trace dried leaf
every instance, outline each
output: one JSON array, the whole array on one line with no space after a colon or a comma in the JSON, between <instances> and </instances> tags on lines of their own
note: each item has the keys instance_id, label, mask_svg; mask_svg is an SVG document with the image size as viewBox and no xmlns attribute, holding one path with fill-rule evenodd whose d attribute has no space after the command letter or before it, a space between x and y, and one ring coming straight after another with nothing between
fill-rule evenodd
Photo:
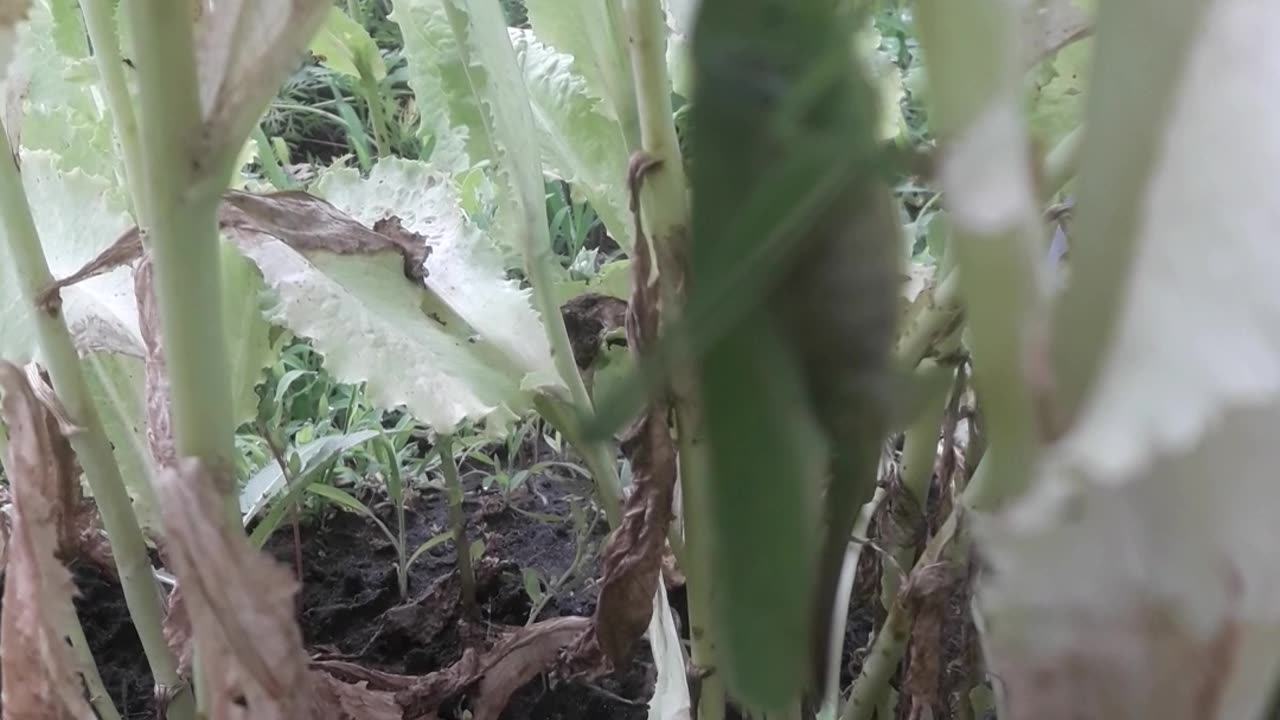
<instances>
[{"instance_id":1,"label":"dried leaf","mask_svg":"<svg viewBox=\"0 0 1280 720\"><path fill-rule=\"evenodd\" d=\"M623 438L622 447L632 464L634 491L627 499L622 520L601 552L601 575L599 599L593 619L592 630L578 642L573 653L582 660L593 654L595 644L615 667L625 666L634 642L644 635L653 613L653 602L661 574L667 531L673 519L673 500L677 473L676 454L668 424L669 404L664 394L652 399L645 413ZM642 358L657 338L660 318L659 294L648 241L641 226L637 196L643 176L654 164L642 156L635 156L629 169L636 238L632 296L627 308L625 325L630 353Z\"/></svg>"},{"instance_id":2,"label":"dried leaf","mask_svg":"<svg viewBox=\"0 0 1280 720\"><path fill-rule=\"evenodd\" d=\"M504 709L511 695L535 676L555 664L562 649L590 627L590 620L582 617L561 617L517 629L482 656L471 649L464 651L463 657L450 668L419 678L412 687L397 693L406 715L412 718L429 717L444 703L468 690L474 699L471 712L473 720L496 720Z\"/></svg>"},{"instance_id":3,"label":"dried leaf","mask_svg":"<svg viewBox=\"0 0 1280 720\"><path fill-rule=\"evenodd\" d=\"M346 683L329 674L318 672L313 674L316 690L310 717L321 717L331 713L333 708L337 708L337 720L403 720L403 712L393 693L370 689L368 682Z\"/></svg>"},{"instance_id":4,"label":"dried leaf","mask_svg":"<svg viewBox=\"0 0 1280 720\"><path fill-rule=\"evenodd\" d=\"M56 555L65 562L71 561L79 553L81 516L86 509L80 482L81 471L67 435L78 430L52 388L47 377L34 362L25 367L27 385L38 404L33 409L44 426L44 433L49 442L46 464L49 486L53 493L53 520L57 535Z\"/></svg>"},{"instance_id":5,"label":"dried leaf","mask_svg":"<svg viewBox=\"0 0 1280 720\"><path fill-rule=\"evenodd\" d=\"M237 149L287 75L294 70L313 36L322 24L333 3L322 0L222 0L211 9L205 7L197 22L198 67L201 103L205 127L206 153L218 155Z\"/></svg>"},{"instance_id":6,"label":"dried leaf","mask_svg":"<svg viewBox=\"0 0 1280 720\"><path fill-rule=\"evenodd\" d=\"M425 262L430 250L423 237L404 229L397 218L385 219L370 229L324 200L302 191L285 191L259 195L230 190L224 196L218 219L222 228L234 232L261 234L281 240L298 252L323 251L341 255L369 255L387 252L399 253L403 258L406 277L420 282L426 278Z\"/></svg>"},{"instance_id":7,"label":"dried leaf","mask_svg":"<svg viewBox=\"0 0 1280 720\"><path fill-rule=\"evenodd\" d=\"M564 617L536 624L519 631L489 652L481 662L482 672L478 687L474 692L475 700L472 711L473 720L497 720L512 694L525 684L554 663L561 649L582 632L587 622L585 618Z\"/></svg>"},{"instance_id":8,"label":"dried leaf","mask_svg":"<svg viewBox=\"0 0 1280 720\"><path fill-rule=\"evenodd\" d=\"M209 510L223 505L221 493L229 479L217 475L197 459L182 458L175 467L162 472L157 490L166 532L166 552L181 585L190 616L199 666L206 682L210 720L300 720L304 718L337 719L337 707L313 708L315 686L294 613L297 583L285 568L251 547L244 534L222 522L222 514Z\"/></svg>"},{"instance_id":9,"label":"dried leaf","mask_svg":"<svg viewBox=\"0 0 1280 720\"><path fill-rule=\"evenodd\" d=\"M169 380L161 338L161 323L153 285L153 269L150 256L146 254L135 270L134 279L140 327L145 353L145 382L146 434L152 458L158 471L173 468L178 460L172 427Z\"/></svg>"},{"instance_id":10,"label":"dried leaf","mask_svg":"<svg viewBox=\"0 0 1280 720\"><path fill-rule=\"evenodd\" d=\"M162 626L163 637L168 647L178 661L178 673L180 677L190 677L194 649L192 641L191 619L180 587L175 587L167 598L165 619Z\"/></svg>"},{"instance_id":11,"label":"dried leaf","mask_svg":"<svg viewBox=\"0 0 1280 720\"><path fill-rule=\"evenodd\" d=\"M2 414L9 431L9 445L5 466L13 491L12 523L0 624L0 676L5 679L0 695L4 720L91 720L97 716L84 699L72 656L61 631L77 621L72 603L74 589L69 572L54 556L58 536L59 500L58 490L59 464L45 411L18 367L0 360L0 386L3 392Z\"/></svg>"}]
</instances>

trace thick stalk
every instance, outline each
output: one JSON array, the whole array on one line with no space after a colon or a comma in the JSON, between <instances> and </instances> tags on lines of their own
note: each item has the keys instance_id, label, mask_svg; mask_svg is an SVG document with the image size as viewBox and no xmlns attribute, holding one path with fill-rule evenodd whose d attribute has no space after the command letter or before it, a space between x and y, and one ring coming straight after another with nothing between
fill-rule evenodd
<instances>
[{"instance_id":1,"label":"thick stalk","mask_svg":"<svg viewBox=\"0 0 1280 720\"><path fill-rule=\"evenodd\" d=\"M855 680L850 699L841 715L841 720L871 720L877 704L884 695L893 674L901 661L911 629L912 618L900 598L892 606L881 630L875 636L860 673ZM931 540L914 567L912 572L940 559L952 562L962 562L967 558L971 540L969 532L970 522L961 522L962 515L972 512L983 512L1008 498L1010 488L992 483L992 462L983 461L979 465L941 529Z\"/></svg>"},{"instance_id":2,"label":"thick stalk","mask_svg":"<svg viewBox=\"0 0 1280 720\"><path fill-rule=\"evenodd\" d=\"M128 608L157 684L169 688L180 687L175 661L162 635L163 611L159 589L154 578L145 543L99 415L91 399L81 363L63 318L35 305L35 296L53 281L24 192L17 164L2 124L0 127L0 224L9 249L24 300L31 306L41 353L56 392L71 419L82 429L69 438L91 489L109 539ZM170 719L191 717L190 698L184 692L171 708Z\"/></svg>"},{"instance_id":3,"label":"thick stalk","mask_svg":"<svg viewBox=\"0 0 1280 720\"><path fill-rule=\"evenodd\" d=\"M461 595L464 607L472 616L478 616L474 572L470 555L470 547L465 528L465 519L462 506L464 496L457 465L452 450L452 437L443 436L438 440L437 448L445 478L449 502L449 513L457 556L457 563L460 575Z\"/></svg>"},{"instance_id":4,"label":"thick stalk","mask_svg":"<svg viewBox=\"0 0 1280 720\"><path fill-rule=\"evenodd\" d=\"M1084 126L1079 126L1062 139L1046 156L1043 164L1042 177L1044 182L1042 190L1042 201L1046 201L1058 193L1078 173L1084 136Z\"/></svg>"},{"instance_id":5,"label":"thick stalk","mask_svg":"<svg viewBox=\"0 0 1280 720\"><path fill-rule=\"evenodd\" d=\"M895 562L885 565L881 580L881 600L884 608L891 608L896 601L903 579L896 569L909 567L914 564L917 547L915 539L924 535L927 501L936 458L940 433L946 409L946 395L954 375L954 369L941 366L927 360L922 363L918 375L926 401L924 408L906 431L903 450L902 489L906 496L902 501L912 509L909 517L912 527L894 528L893 540L887 549Z\"/></svg>"},{"instance_id":6,"label":"thick stalk","mask_svg":"<svg viewBox=\"0 0 1280 720\"><path fill-rule=\"evenodd\" d=\"M666 330L680 321L685 303L685 281L689 235L689 212L684 165L673 120L672 88L665 57L666 22L659 0L624 0L623 7L629 38L641 147L630 147L631 152L642 151L649 162L657 161L645 175L639 193L641 215L656 262L662 308L661 326ZM713 600L710 573L708 472L709 468L701 412L689 364L677 355L670 381L677 424L684 525L684 557L688 589L692 664L710 673L703 678L698 698L697 717L701 720L722 720L725 716L725 688L722 675L716 671L718 642L712 618Z\"/></svg>"},{"instance_id":7,"label":"thick stalk","mask_svg":"<svg viewBox=\"0 0 1280 720\"><path fill-rule=\"evenodd\" d=\"M78 617L74 616L63 630L79 665L79 670L84 682L87 699L100 720L121 720L121 716L108 694Z\"/></svg>"},{"instance_id":8,"label":"thick stalk","mask_svg":"<svg viewBox=\"0 0 1280 720\"><path fill-rule=\"evenodd\" d=\"M621 482L617 470L615 455L609 441L589 442L585 440L577 419L579 415L560 399L545 395L535 399L535 407L539 414L550 423L581 453L594 482L597 499L604 511L611 528L616 528L622 520Z\"/></svg>"},{"instance_id":9,"label":"thick stalk","mask_svg":"<svg viewBox=\"0 0 1280 720\"><path fill-rule=\"evenodd\" d=\"M1042 258L1047 244L1027 152L1026 129L1021 121L1023 85L1017 14L1004 0L981 0L961 6L945 0L928 0L918 4L918 25L934 85L934 113L941 136L951 138L939 172L947 197L960 283L974 356L974 382L980 396L993 447L1000 447L999 464L991 469L997 483L1015 493L1026 486L1039 457L1042 422L1040 402L1048 386L1049 308ZM987 37L980 47L963 38Z\"/></svg>"},{"instance_id":10,"label":"thick stalk","mask_svg":"<svg viewBox=\"0 0 1280 720\"><path fill-rule=\"evenodd\" d=\"M126 180L135 221L146 224L148 218L145 194L140 190L143 179L142 156L133 98L124 75L125 66L115 28L115 3L111 0L81 0L81 9L93 47L93 56L96 62L117 140L122 151Z\"/></svg>"},{"instance_id":11,"label":"thick stalk","mask_svg":"<svg viewBox=\"0 0 1280 720\"><path fill-rule=\"evenodd\" d=\"M234 470L233 416L221 297L221 253L218 234L217 213L230 168L206 166L211 160L199 140L204 136L189 5L168 0L133 0L127 5L132 36L137 40L136 61L140 82L140 126L148 141L142 149L146 167L142 193L150 213L147 237L154 265L156 295L162 327L162 342L170 379L174 437L178 456L199 458L228 476ZM238 503L228 483L225 512L238 523Z\"/></svg>"}]
</instances>

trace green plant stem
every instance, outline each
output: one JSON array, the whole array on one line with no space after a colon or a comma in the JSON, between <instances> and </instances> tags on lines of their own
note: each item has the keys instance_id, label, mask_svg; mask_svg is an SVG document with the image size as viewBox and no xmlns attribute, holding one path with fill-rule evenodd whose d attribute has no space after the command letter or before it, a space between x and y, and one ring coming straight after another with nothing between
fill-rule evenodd
<instances>
[{"instance_id":1,"label":"green plant stem","mask_svg":"<svg viewBox=\"0 0 1280 720\"><path fill-rule=\"evenodd\" d=\"M361 62L359 68L359 84L360 92L367 105L378 157L387 157L391 152L388 139L389 130L381 90L378 82L373 76L370 69L365 67L366 63Z\"/></svg>"},{"instance_id":2,"label":"green plant stem","mask_svg":"<svg viewBox=\"0 0 1280 720\"><path fill-rule=\"evenodd\" d=\"M899 596L892 606L882 628L876 634L840 720L870 720L904 654L911 629L912 617ZM1009 487L993 483L992 463L986 458L978 466L944 524L931 540L915 565L914 571L939 560L955 563L965 562L971 542L970 522L961 522L966 515L985 512L1009 497Z\"/></svg>"},{"instance_id":3,"label":"green plant stem","mask_svg":"<svg viewBox=\"0 0 1280 720\"><path fill-rule=\"evenodd\" d=\"M251 136L257 147L263 173L269 182L278 190L291 190L295 188L295 183L287 176L273 147L261 124L254 126Z\"/></svg>"},{"instance_id":4,"label":"green plant stem","mask_svg":"<svg viewBox=\"0 0 1280 720\"><path fill-rule=\"evenodd\" d=\"M903 578L895 569L909 567L914 564L917 547L913 539L924 536L927 503L940 434L946 409L946 398L955 374L954 368L941 366L929 360L921 362L918 374L925 397L925 407L906 430L903 450L902 489L907 496L903 501L914 510L908 516L913 527L896 529L891 535L903 541L886 547L894 561L886 565L881 578L881 600L884 608L892 608L897 599Z\"/></svg>"},{"instance_id":5,"label":"green plant stem","mask_svg":"<svg viewBox=\"0 0 1280 720\"><path fill-rule=\"evenodd\" d=\"M199 458L227 478L234 472L233 414L222 307L221 254L216 216L234 158L219 158L216 165L199 140L204 137L189 4L170 0L132 0L127 6L132 36L137 40L136 61L139 75L141 128L147 140L142 152L148 168L142 193L151 212L147 237L154 264L156 298L162 325L162 342L170 381L174 436L178 456ZM239 506L231 483L226 484L226 519L239 525Z\"/></svg>"},{"instance_id":6,"label":"green plant stem","mask_svg":"<svg viewBox=\"0 0 1280 720\"><path fill-rule=\"evenodd\" d=\"M145 194L140 190L143 179L142 151L133 98L124 75L125 66L115 28L115 3L110 0L82 0L80 4L87 30L93 46L93 56L96 62L116 136L122 151L126 180L135 219L138 223L145 223L148 216Z\"/></svg>"},{"instance_id":7,"label":"green plant stem","mask_svg":"<svg viewBox=\"0 0 1280 720\"><path fill-rule=\"evenodd\" d=\"M584 463L592 476L597 496L611 528L616 528L622 519L621 480L618 475L616 457L610 442L589 442L585 439L578 422L578 415L561 399L543 395L535 398L535 407L539 414L561 433L564 438L582 454Z\"/></svg>"},{"instance_id":8,"label":"green plant stem","mask_svg":"<svg viewBox=\"0 0 1280 720\"><path fill-rule=\"evenodd\" d=\"M55 390L70 416L82 430L69 438L94 497L108 535L127 606L157 684L171 689L180 687L176 661L165 642L162 632L163 611L159 589L153 576L147 548L96 406L92 402L82 365L63 318L35 305L35 296L53 281L26 198L17 164L2 124L0 124L0 221L24 300L32 310L41 354ZM191 718L190 696L182 692L170 709L171 720Z\"/></svg>"},{"instance_id":9,"label":"green plant stem","mask_svg":"<svg viewBox=\"0 0 1280 720\"><path fill-rule=\"evenodd\" d=\"M1041 201L1047 201L1059 192L1079 171L1084 134L1084 126L1078 126L1067 135L1046 155L1043 165L1042 175L1044 182Z\"/></svg>"},{"instance_id":10,"label":"green plant stem","mask_svg":"<svg viewBox=\"0 0 1280 720\"><path fill-rule=\"evenodd\" d=\"M74 615L63 630L79 665L79 670L84 682L88 701L96 712L99 720L121 720L121 716L107 692L79 618Z\"/></svg>"},{"instance_id":11,"label":"green plant stem","mask_svg":"<svg viewBox=\"0 0 1280 720\"><path fill-rule=\"evenodd\" d=\"M941 133L956 140L941 173L948 196L958 272L974 358L974 377L993 447L1000 446L999 465L991 469L1000 484L1015 493L1026 486L1040 452L1040 424L1036 393L1043 391L1048 379L1034 376L1029 369L1046 365L1050 349L1048 291L1041 278L1045 233L1027 161L1016 149L1026 147L1025 127L1019 125L1023 82L1019 52L1017 14L1002 0L977 0L962 6L945 0L924 0L917 5L917 24L933 82L934 115ZM962 38L984 37L989 41L979 46ZM996 124L998 118L1013 118L1008 129ZM1001 131L998 143L983 140ZM993 193L1001 196L998 204L991 199Z\"/></svg>"},{"instance_id":12,"label":"green plant stem","mask_svg":"<svg viewBox=\"0 0 1280 720\"><path fill-rule=\"evenodd\" d=\"M872 499L862 507L851 534L855 540L848 548L833 610L828 662L827 694L817 715L817 720L836 720L839 709L840 693L839 675L850 601L860 555L866 543L858 541L864 539L875 511L887 494L883 488L878 487Z\"/></svg>"},{"instance_id":13,"label":"green plant stem","mask_svg":"<svg viewBox=\"0 0 1280 720\"><path fill-rule=\"evenodd\" d=\"M462 503L464 495L457 465L452 450L452 437L443 435L437 442L437 451L439 455L448 493L450 521L454 537L461 588L461 595L464 606L468 612L474 616L478 616L478 606L476 598L475 579L470 553L470 544L467 537Z\"/></svg>"},{"instance_id":14,"label":"green plant stem","mask_svg":"<svg viewBox=\"0 0 1280 720\"><path fill-rule=\"evenodd\" d=\"M628 148L633 152L642 151L658 164L645 178L639 193L640 209L658 272L659 291L662 303L661 325L666 330L680 321L686 302L685 288L690 219L684 164L673 119L672 88L665 57L666 21L659 0L624 0L623 7L629 41L641 146ZM684 525L684 569L688 582L691 652L693 666L710 672L702 681L696 714L702 720L722 720L725 716L725 687L722 675L716 671L718 640L712 617L713 589L709 581L711 565L709 534L710 526L709 469L702 415L689 363L678 356L671 374L671 388L677 424Z\"/></svg>"}]
</instances>

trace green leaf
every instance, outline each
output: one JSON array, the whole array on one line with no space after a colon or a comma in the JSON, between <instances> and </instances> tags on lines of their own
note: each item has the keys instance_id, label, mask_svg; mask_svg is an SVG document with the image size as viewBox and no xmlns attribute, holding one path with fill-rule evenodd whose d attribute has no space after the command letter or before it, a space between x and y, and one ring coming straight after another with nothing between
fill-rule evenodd
<instances>
[{"instance_id":1,"label":"green leaf","mask_svg":"<svg viewBox=\"0 0 1280 720\"><path fill-rule=\"evenodd\" d=\"M503 253L525 257L524 269L532 275L552 271L554 263L548 251L551 245L546 214L540 146L529 95L499 6L490 0L411 0L397 8L396 16L405 35L406 53L415 77L430 77L422 82L429 94L418 96L419 107L430 129L452 137L458 131L465 132L466 167L489 163L495 192L495 215L491 232ZM433 118L446 107L449 131L439 127L444 118ZM447 154L443 161L451 164L436 166L452 169L453 159ZM439 103L434 109L424 104Z\"/></svg>"},{"instance_id":2,"label":"green leaf","mask_svg":"<svg viewBox=\"0 0 1280 720\"><path fill-rule=\"evenodd\" d=\"M533 568L524 568L522 571L522 580L524 589L531 602L535 604L539 602L545 594L543 587L544 583L538 571Z\"/></svg>"},{"instance_id":3,"label":"green leaf","mask_svg":"<svg viewBox=\"0 0 1280 720\"><path fill-rule=\"evenodd\" d=\"M49 267L55 277L68 277L111 245L132 224L111 182L78 171L60 172L56 155L46 151L27 151L22 154L23 183ZM100 351L123 352L142 358L143 350L131 275L126 267L110 272L62 290L62 312L80 352ZM37 352L30 310L9 274L13 265L5 249L0 249L0 356L15 362L28 362Z\"/></svg>"},{"instance_id":4,"label":"green leaf","mask_svg":"<svg viewBox=\"0 0 1280 720\"><path fill-rule=\"evenodd\" d=\"M472 93L471 80L460 58L458 45L440 0L399 0L389 17L399 25L404 41L403 53L408 67L407 80L414 93L423 132L434 137L434 147L429 158L433 166L450 174L461 173L480 163L494 160L495 153L483 145L484 127Z\"/></svg>"},{"instance_id":5,"label":"green leaf","mask_svg":"<svg viewBox=\"0 0 1280 720\"><path fill-rule=\"evenodd\" d=\"M434 548L452 540L454 534L450 531L445 531L434 536L417 547L410 556L407 562L407 567L411 568L420 557Z\"/></svg>"},{"instance_id":6,"label":"green leaf","mask_svg":"<svg viewBox=\"0 0 1280 720\"><path fill-rule=\"evenodd\" d=\"M1033 72L1036 79L1029 101L1031 106L1030 123L1033 134L1047 147L1052 147L1083 122L1090 65L1092 61L1094 42L1091 38L1064 47L1054 56L1046 60Z\"/></svg>"},{"instance_id":7,"label":"green leaf","mask_svg":"<svg viewBox=\"0 0 1280 720\"><path fill-rule=\"evenodd\" d=\"M329 12L324 24L312 40L310 48L311 53L320 58L323 65L341 74L358 79L366 74L375 81L382 81L387 73L385 63L375 42L364 27L347 15L341 8L334 6Z\"/></svg>"},{"instance_id":8,"label":"green leaf","mask_svg":"<svg viewBox=\"0 0 1280 720\"><path fill-rule=\"evenodd\" d=\"M473 541L470 547L470 555L473 563L479 561L486 549L486 543L482 540L478 539Z\"/></svg>"},{"instance_id":9,"label":"green leaf","mask_svg":"<svg viewBox=\"0 0 1280 720\"><path fill-rule=\"evenodd\" d=\"M625 189L625 180L628 153L621 126L604 112L603 102L589 95L585 79L573 71L573 57L555 51L539 42L531 31L511 29L510 34L529 94L538 130L544 162L556 175L575 186L586 198L604 223L610 234L624 250L630 252L634 241L631 215Z\"/></svg>"},{"instance_id":10,"label":"green leaf","mask_svg":"<svg viewBox=\"0 0 1280 720\"><path fill-rule=\"evenodd\" d=\"M328 485L312 485L307 488L308 492L324 498L339 507L365 516L371 519L377 520L376 515L365 505L353 496L341 489Z\"/></svg>"},{"instance_id":11,"label":"green leaf","mask_svg":"<svg viewBox=\"0 0 1280 720\"><path fill-rule=\"evenodd\" d=\"M325 355L327 369L342 383L366 382L369 401L385 409L405 405L416 418L437 431L450 432L466 421L482 421L495 433L532 407L532 394L540 389L561 387L539 319L530 306L529 293L505 278L499 257L490 244L457 210L457 196L447 179L424 164L401 160L382 160L364 180L353 170L332 170L319 181L314 191L365 226L395 216L407 230L422 235L432 250L426 261L426 289L405 277L403 257L390 252L377 255L345 254L313 249L300 253L281 241L256 243L249 251L277 298L271 317L300 336L312 338L317 350Z\"/></svg>"},{"instance_id":12,"label":"green leaf","mask_svg":"<svg viewBox=\"0 0 1280 720\"><path fill-rule=\"evenodd\" d=\"M854 59L853 32L835 1L781 6L771 0L703 0L693 39L697 94L693 100L692 239L688 318L703 324L687 331L707 348L698 365L710 459L710 504L721 665L729 691L753 712L787 713L824 683L831 609L848 538L859 507L872 496L889 410L884 396L898 304L902 243L896 205L882 181L877 92Z\"/></svg>"},{"instance_id":13,"label":"green leaf","mask_svg":"<svg viewBox=\"0 0 1280 720\"><path fill-rule=\"evenodd\" d=\"M606 116L623 123L632 123L635 112L635 95L625 22L621 3L590 0L527 0L527 5L530 22L539 40L572 57L574 71L583 77L592 96L604 101Z\"/></svg>"},{"instance_id":14,"label":"green leaf","mask_svg":"<svg viewBox=\"0 0 1280 720\"><path fill-rule=\"evenodd\" d=\"M307 443L298 448L296 453L302 465L293 485L289 486L278 464L273 460L247 481L239 496L240 507L243 520L246 524L254 518L271 502L287 490L294 495L304 486L318 478L319 473L345 453L379 436L379 432L375 430L366 430L343 435L326 436Z\"/></svg>"}]
</instances>

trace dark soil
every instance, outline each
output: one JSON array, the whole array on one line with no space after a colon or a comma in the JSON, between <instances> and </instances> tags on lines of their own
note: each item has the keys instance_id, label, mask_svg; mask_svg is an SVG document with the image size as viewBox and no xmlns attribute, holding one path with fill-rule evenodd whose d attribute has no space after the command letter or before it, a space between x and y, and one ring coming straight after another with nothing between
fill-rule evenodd
<instances>
[{"instance_id":1,"label":"dark soil","mask_svg":"<svg viewBox=\"0 0 1280 720\"><path fill-rule=\"evenodd\" d=\"M460 604L453 543L445 543L423 555L411 569L409 601L400 601L393 546L376 525L352 513L325 509L305 519L301 528L303 569L298 615L307 645L314 653L343 659L383 671L415 675L442 669L460 658L464 647L486 648L495 631L527 623L532 606L522 573L531 568L549 580L561 576L573 565L579 534L571 518L570 503L578 504L591 522L590 485L539 475L505 501L497 491L485 491L468 481L466 508L469 538L486 544L477 564L479 618L469 619ZM125 718L154 718L151 675L118 584L100 569L82 561L72 567L80 595L75 603L108 691ZM646 643L640 642L630 667L593 682L538 677L513 696L502 720L645 719L655 675ZM588 549L578 572L548 601L536 619L592 614L596 600L596 550L606 537L607 527L602 516L586 539ZM447 527L447 500L442 490L424 489L412 500L407 517L409 548L415 548ZM292 569L295 559L292 527L285 524L268 541L266 550ZM359 493L394 530L394 512L368 491ZM460 717L460 708L443 708L442 718Z\"/></svg>"},{"instance_id":2,"label":"dark soil","mask_svg":"<svg viewBox=\"0 0 1280 720\"><path fill-rule=\"evenodd\" d=\"M593 512L588 483L536 475L508 499L470 480L464 505L470 540L486 544L477 564L479 618L469 618L461 605L452 541L424 554L410 571L409 601L401 601L396 577L394 548L382 531L357 514L325 508L309 513L301 527L303 574L298 616L307 646L315 654L389 672L416 675L439 670L458 660L465 647L487 648L496 630L527 623L532 606L522 573L533 569L549 580L563 575L574 563L579 532L571 517L570 504L580 507L589 524ZM72 567L80 594L76 604L109 693L125 718L154 718L151 677L119 587L104 571L82 561ZM516 692L502 718L508 720L645 719L655 676L647 645L641 641L630 666L596 681L566 681L543 675ZM596 600L596 552L608 533L602 516L587 537L581 567L549 600L536 619L592 614ZM423 489L412 499L407 517L408 546L413 549L447 528L447 500L442 490ZM876 594L859 587L850 613L841 676L844 687L852 681L874 622L872 607L855 599ZM269 540L265 550L291 569L295 565L293 529L285 523ZM394 530L394 514L389 504L373 491L350 489ZM683 635L688 623L684 588L669 593ZM860 571L859 585L879 582L873 566ZM464 707L443 708L441 718L459 718Z\"/></svg>"}]
</instances>

